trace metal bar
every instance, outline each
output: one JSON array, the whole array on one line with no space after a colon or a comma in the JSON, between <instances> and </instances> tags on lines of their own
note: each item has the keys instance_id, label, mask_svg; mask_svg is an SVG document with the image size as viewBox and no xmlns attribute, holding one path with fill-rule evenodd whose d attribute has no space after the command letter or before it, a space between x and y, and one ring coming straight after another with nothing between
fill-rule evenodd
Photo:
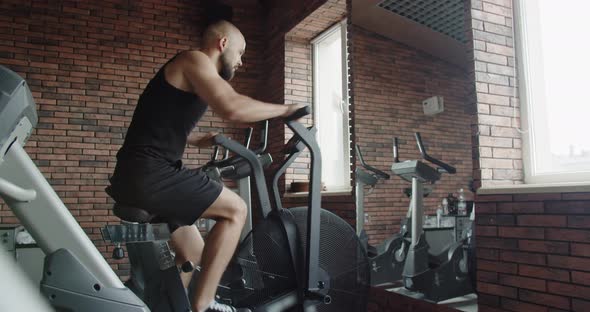
<instances>
[{"instance_id":1,"label":"metal bar","mask_svg":"<svg viewBox=\"0 0 590 312\"><path fill-rule=\"evenodd\" d=\"M286 170L301 153L305 147L301 142L298 142L291 151L285 151L290 154L287 159L283 163L279 169L275 173L273 180L272 185L274 200L275 207L277 211L283 209L279 190L278 183L279 178L283 175Z\"/></svg>"},{"instance_id":2,"label":"metal bar","mask_svg":"<svg viewBox=\"0 0 590 312\"><path fill-rule=\"evenodd\" d=\"M35 190L29 189L24 189L4 179L0 178L0 195L5 201L20 202L28 202L34 200L36 196Z\"/></svg>"},{"instance_id":3,"label":"metal bar","mask_svg":"<svg viewBox=\"0 0 590 312\"><path fill-rule=\"evenodd\" d=\"M355 188L356 200L355 204L356 206L356 231L358 237L364 228L364 184L361 179L361 181L357 180L355 184Z\"/></svg>"},{"instance_id":4,"label":"metal bar","mask_svg":"<svg viewBox=\"0 0 590 312\"><path fill-rule=\"evenodd\" d=\"M4 163L0 167L0 176L24 188L31 189L37 191L37 197L29 202L7 202L15 215L33 237L41 249L48 255L62 248L67 249L74 254L87 269L101 282L104 287L124 288L123 284L85 233L25 151L18 142L15 142L7 152Z\"/></svg>"},{"instance_id":5,"label":"metal bar","mask_svg":"<svg viewBox=\"0 0 590 312\"><path fill-rule=\"evenodd\" d=\"M412 195L411 199L412 221L412 246L416 246L422 233L423 219L423 185L419 182L417 177L412 177Z\"/></svg>"},{"instance_id":6,"label":"metal bar","mask_svg":"<svg viewBox=\"0 0 590 312\"><path fill-rule=\"evenodd\" d=\"M309 292L317 292L319 279L318 273L319 263L319 237L321 198L321 152L314 135L315 129L308 129L295 120L292 119L287 121L287 125L294 133L300 137L302 142L306 145L309 151L311 160L310 179L310 191L308 199L307 241L307 251L306 255L305 268L304 272L308 273L304 280L304 284Z\"/></svg>"},{"instance_id":7,"label":"metal bar","mask_svg":"<svg viewBox=\"0 0 590 312\"><path fill-rule=\"evenodd\" d=\"M251 188L250 177L246 177L238 180L237 185L238 183L238 193L241 198L246 202L247 208L248 213L245 224L242 230L240 241L242 241L245 237L252 229L253 224L252 223L252 216L251 193Z\"/></svg>"},{"instance_id":8,"label":"metal bar","mask_svg":"<svg viewBox=\"0 0 590 312\"><path fill-rule=\"evenodd\" d=\"M240 144L222 135L215 135L214 140L215 144L220 145L246 159L251 168L253 176L254 176L256 189L258 193L259 204L264 218L270 213L271 209L270 201L266 182L264 174L263 168L257 156L254 152Z\"/></svg>"}]
</instances>

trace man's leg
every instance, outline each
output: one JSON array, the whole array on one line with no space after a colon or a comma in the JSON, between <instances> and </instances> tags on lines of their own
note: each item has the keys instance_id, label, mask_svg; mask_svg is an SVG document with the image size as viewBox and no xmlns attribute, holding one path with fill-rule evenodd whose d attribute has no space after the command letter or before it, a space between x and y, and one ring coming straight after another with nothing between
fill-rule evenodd
<instances>
[{"instance_id":1,"label":"man's leg","mask_svg":"<svg viewBox=\"0 0 590 312\"><path fill-rule=\"evenodd\" d=\"M200 312L208 308L209 304L214 300L218 285L225 270L234 253L240 237L241 232L247 216L247 207L244 201L235 193L224 187L218 198L214 202L203 214L202 218L212 219L216 220L216 223L207 236L207 241L203 250L201 261L202 270L196 285L193 300L193 311Z\"/></svg>"},{"instance_id":2,"label":"man's leg","mask_svg":"<svg viewBox=\"0 0 590 312\"><path fill-rule=\"evenodd\" d=\"M177 265L181 265L187 261L191 261L194 265L200 265L204 246L204 241L198 229L194 224L190 226L182 226L175 230L171 235L170 244L176 255L175 261ZM184 287L188 289L193 273L194 272L187 273L181 272L181 277Z\"/></svg>"}]
</instances>

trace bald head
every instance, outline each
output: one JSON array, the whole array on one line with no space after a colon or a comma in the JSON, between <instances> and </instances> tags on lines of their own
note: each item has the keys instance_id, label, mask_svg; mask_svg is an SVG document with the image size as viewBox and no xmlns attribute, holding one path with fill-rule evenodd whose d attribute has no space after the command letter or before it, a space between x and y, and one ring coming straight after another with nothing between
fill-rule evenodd
<instances>
[{"instance_id":1,"label":"bald head","mask_svg":"<svg viewBox=\"0 0 590 312\"><path fill-rule=\"evenodd\" d=\"M223 20L222 20L210 25L205 31L203 35L202 46L202 50L208 51L214 55L218 55L215 60L217 66L221 77L227 80L231 80L234 76L235 72L242 64L241 58L245 51L246 46L244 37L238 28L231 23Z\"/></svg>"},{"instance_id":2,"label":"bald head","mask_svg":"<svg viewBox=\"0 0 590 312\"><path fill-rule=\"evenodd\" d=\"M225 37L226 38L234 43L239 43L245 41L243 36L239 29L231 23L225 20L221 20L208 26L203 34L203 45L206 47L211 47L217 45L218 41Z\"/></svg>"}]
</instances>

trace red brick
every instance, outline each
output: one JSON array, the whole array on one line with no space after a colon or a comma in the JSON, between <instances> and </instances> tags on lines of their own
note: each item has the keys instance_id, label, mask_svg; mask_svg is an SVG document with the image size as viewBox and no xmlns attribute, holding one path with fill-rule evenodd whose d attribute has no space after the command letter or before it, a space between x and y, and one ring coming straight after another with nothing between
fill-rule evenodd
<instances>
[{"instance_id":1,"label":"red brick","mask_svg":"<svg viewBox=\"0 0 590 312\"><path fill-rule=\"evenodd\" d=\"M545 212L553 214L590 214L590 201L550 201L545 204Z\"/></svg>"},{"instance_id":2,"label":"red brick","mask_svg":"<svg viewBox=\"0 0 590 312\"><path fill-rule=\"evenodd\" d=\"M477 202L512 202L513 200L512 195L477 195L476 203Z\"/></svg>"},{"instance_id":3,"label":"red brick","mask_svg":"<svg viewBox=\"0 0 590 312\"><path fill-rule=\"evenodd\" d=\"M496 308L484 305L479 305L478 308L478 312L505 312L506 310L498 308Z\"/></svg>"},{"instance_id":4,"label":"red brick","mask_svg":"<svg viewBox=\"0 0 590 312\"><path fill-rule=\"evenodd\" d=\"M477 280L485 282L494 283L498 284L498 274L497 272L479 271L477 273Z\"/></svg>"},{"instance_id":5,"label":"red brick","mask_svg":"<svg viewBox=\"0 0 590 312\"><path fill-rule=\"evenodd\" d=\"M536 213L543 213L544 209L544 202L511 202L509 203L498 203L498 213L513 213L517 214ZM478 207L478 213L479 211L479 205Z\"/></svg>"},{"instance_id":6,"label":"red brick","mask_svg":"<svg viewBox=\"0 0 590 312\"><path fill-rule=\"evenodd\" d=\"M546 239L550 240L565 241L571 241L585 243L590 243L590 231L584 230L579 230L559 229L547 228L546 231Z\"/></svg>"},{"instance_id":7,"label":"red brick","mask_svg":"<svg viewBox=\"0 0 590 312\"><path fill-rule=\"evenodd\" d=\"M477 218L476 221L478 225L515 225L515 216L511 215L482 215ZM477 212L477 208L476 206L476 210Z\"/></svg>"},{"instance_id":8,"label":"red brick","mask_svg":"<svg viewBox=\"0 0 590 312\"><path fill-rule=\"evenodd\" d=\"M481 311L483 305L484 306L495 307L499 307L500 305L500 297L498 296L485 294L480 292L478 294L478 301L479 311Z\"/></svg>"},{"instance_id":9,"label":"red brick","mask_svg":"<svg viewBox=\"0 0 590 312\"><path fill-rule=\"evenodd\" d=\"M477 267L478 271L480 270L494 272L499 272L503 273L516 274L518 269L517 264L513 263L502 262L494 261L490 261L479 259L477 261Z\"/></svg>"},{"instance_id":10,"label":"red brick","mask_svg":"<svg viewBox=\"0 0 590 312\"><path fill-rule=\"evenodd\" d=\"M553 282L549 281L547 287L548 285L548 291L551 293L572 297L578 298L586 300L590 300L590 287L587 287L578 285L561 283L557 282Z\"/></svg>"},{"instance_id":11,"label":"red brick","mask_svg":"<svg viewBox=\"0 0 590 312\"><path fill-rule=\"evenodd\" d=\"M502 251L499 258L503 261L521 263L525 264L540 265L545 265L547 260L546 259L546 255L542 254L530 253L511 251Z\"/></svg>"},{"instance_id":12,"label":"red brick","mask_svg":"<svg viewBox=\"0 0 590 312\"><path fill-rule=\"evenodd\" d=\"M531 304L518 301L505 298L502 298L501 303L502 308L503 308L510 311L516 311L537 312L547 312L549 307L532 304Z\"/></svg>"},{"instance_id":13,"label":"red brick","mask_svg":"<svg viewBox=\"0 0 590 312\"><path fill-rule=\"evenodd\" d=\"M554 268L546 267L533 266L521 264L519 264L518 269L518 274L520 275L532 277L541 278L549 280L553 280L566 282L570 282L570 272L567 270L563 270Z\"/></svg>"},{"instance_id":14,"label":"red brick","mask_svg":"<svg viewBox=\"0 0 590 312\"><path fill-rule=\"evenodd\" d=\"M499 251L496 249L481 248L481 246L477 246L476 249L476 256L478 259L495 260L499 260Z\"/></svg>"},{"instance_id":15,"label":"red brick","mask_svg":"<svg viewBox=\"0 0 590 312\"><path fill-rule=\"evenodd\" d=\"M476 211L479 217L482 214L495 214L496 212L496 205L498 205L494 202L477 202L476 205Z\"/></svg>"},{"instance_id":16,"label":"red brick","mask_svg":"<svg viewBox=\"0 0 590 312\"><path fill-rule=\"evenodd\" d=\"M580 244L572 243L571 246L571 254L574 256L590 257L590 244Z\"/></svg>"},{"instance_id":17,"label":"red brick","mask_svg":"<svg viewBox=\"0 0 590 312\"><path fill-rule=\"evenodd\" d=\"M476 229L476 234L478 237L481 236L489 236L494 237L498 235L498 231L497 227L493 226L477 226Z\"/></svg>"},{"instance_id":18,"label":"red brick","mask_svg":"<svg viewBox=\"0 0 590 312\"><path fill-rule=\"evenodd\" d=\"M519 226L537 226L558 227L565 227L567 223L565 216L561 216L533 215L522 215L517 217L517 222Z\"/></svg>"},{"instance_id":19,"label":"red brick","mask_svg":"<svg viewBox=\"0 0 590 312\"><path fill-rule=\"evenodd\" d=\"M590 193L563 193L562 196L563 200L590 200Z\"/></svg>"},{"instance_id":20,"label":"red brick","mask_svg":"<svg viewBox=\"0 0 590 312\"><path fill-rule=\"evenodd\" d=\"M537 193L533 194L515 194L514 197L514 201L548 201L561 200L561 194L559 193Z\"/></svg>"},{"instance_id":21,"label":"red brick","mask_svg":"<svg viewBox=\"0 0 590 312\"><path fill-rule=\"evenodd\" d=\"M569 310L570 306L570 302L569 298L555 295L522 289L518 291L519 298L521 300L537 304ZM553 292L550 290L551 294Z\"/></svg>"},{"instance_id":22,"label":"red brick","mask_svg":"<svg viewBox=\"0 0 590 312\"><path fill-rule=\"evenodd\" d=\"M504 297L513 298L513 299L517 297L517 289L512 287L504 286L495 284L487 283L479 281L477 284L477 288L479 292L487 294L495 295Z\"/></svg>"},{"instance_id":23,"label":"red brick","mask_svg":"<svg viewBox=\"0 0 590 312\"><path fill-rule=\"evenodd\" d=\"M590 229L590 216L568 216L567 219L567 226L571 228L579 228Z\"/></svg>"},{"instance_id":24,"label":"red brick","mask_svg":"<svg viewBox=\"0 0 590 312\"><path fill-rule=\"evenodd\" d=\"M540 239L544 239L544 229L540 228L515 227L498 227L498 236L501 237L519 238Z\"/></svg>"},{"instance_id":25,"label":"red brick","mask_svg":"<svg viewBox=\"0 0 590 312\"><path fill-rule=\"evenodd\" d=\"M572 282L574 283L581 284L586 286L590 286L590 273L574 271L571 272L572 278Z\"/></svg>"},{"instance_id":26,"label":"red brick","mask_svg":"<svg viewBox=\"0 0 590 312\"><path fill-rule=\"evenodd\" d=\"M506 285L515 287L519 288L523 288L535 290L540 291L546 291L546 283L544 280L532 278L516 276L514 275L500 274L498 284Z\"/></svg>"},{"instance_id":27,"label":"red brick","mask_svg":"<svg viewBox=\"0 0 590 312\"><path fill-rule=\"evenodd\" d=\"M519 240L519 249L524 251L539 252L553 254L569 254L569 248L568 243L556 242L546 241L524 240Z\"/></svg>"},{"instance_id":28,"label":"red brick","mask_svg":"<svg viewBox=\"0 0 590 312\"><path fill-rule=\"evenodd\" d=\"M576 312L585 312L590 311L590 301L581 300L577 299L572 299L572 310Z\"/></svg>"},{"instance_id":29,"label":"red brick","mask_svg":"<svg viewBox=\"0 0 590 312\"><path fill-rule=\"evenodd\" d=\"M512 250L518 249L518 242L516 239L504 238L497 238L481 237L477 237L477 243L478 247L490 248L494 248Z\"/></svg>"},{"instance_id":30,"label":"red brick","mask_svg":"<svg viewBox=\"0 0 590 312\"><path fill-rule=\"evenodd\" d=\"M548 255L548 265L554 267L573 269L584 271L590 271L590 258L570 257L566 256Z\"/></svg>"}]
</instances>

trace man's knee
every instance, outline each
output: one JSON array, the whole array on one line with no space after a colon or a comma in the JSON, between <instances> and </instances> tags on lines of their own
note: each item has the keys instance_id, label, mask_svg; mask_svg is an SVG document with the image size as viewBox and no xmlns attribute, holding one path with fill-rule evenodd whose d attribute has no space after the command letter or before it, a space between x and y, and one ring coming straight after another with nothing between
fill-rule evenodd
<instances>
[{"instance_id":1,"label":"man's knee","mask_svg":"<svg viewBox=\"0 0 590 312\"><path fill-rule=\"evenodd\" d=\"M237 222L241 224L245 223L246 218L248 213L248 209L246 204L244 200L242 198L238 197L234 204L233 202L232 212L233 212L231 217Z\"/></svg>"},{"instance_id":2,"label":"man's knee","mask_svg":"<svg viewBox=\"0 0 590 312\"><path fill-rule=\"evenodd\" d=\"M240 224L244 224L248 213L248 209L246 204L242 198L235 193L228 189L224 188L224 189L218 198L211 207L204 212L203 216L204 218L221 219L225 219L230 220L236 222Z\"/></svg>"}]
</instances>

